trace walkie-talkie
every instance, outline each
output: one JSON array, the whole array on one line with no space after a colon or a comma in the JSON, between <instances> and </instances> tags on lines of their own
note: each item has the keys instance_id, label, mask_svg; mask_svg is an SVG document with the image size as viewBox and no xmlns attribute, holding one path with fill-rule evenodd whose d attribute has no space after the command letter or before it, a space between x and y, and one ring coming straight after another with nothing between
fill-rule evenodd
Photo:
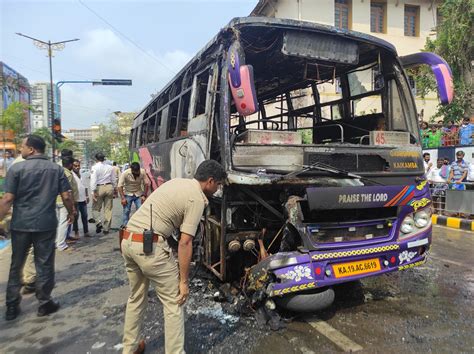
<instances>
[{"instance_id":1,"label":"walkie-talkie","mask_svg":"<svg viewBox=\"0 0 474 354\"><path fill-rule=\"evenodd\" d=\"M149 254L153 252L153 243L154 233L152 225L152 216L153 218L152 209L152 205L150 202L150 230L145 230L143 234L143 251L145 254Z\"/></svg>"}]
</instances>

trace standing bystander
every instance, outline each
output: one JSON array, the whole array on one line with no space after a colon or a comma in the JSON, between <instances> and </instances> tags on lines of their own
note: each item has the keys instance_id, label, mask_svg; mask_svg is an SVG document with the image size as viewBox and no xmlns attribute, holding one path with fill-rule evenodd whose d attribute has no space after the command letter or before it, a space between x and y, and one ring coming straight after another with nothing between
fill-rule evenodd
<instances>
[{"instance_id":1,"label":"standing bystander","mask_svg":"<svg viewBox=\"0 0 474 354\"><path fill-rule=\"evenodd\" d=\"M118 167L117 162L114 161L112 164L112 166L115 176L115 185L117 185L121 175L121 171L119 165Z\"/></svg>"},{"instance_id":2,"label":"standing bystander","mask_svg":"<svg viewBox=\"0 0 474 354\"><path fill-rule=\"evenodd\" d=\"M474 124L471 123L469 117L464 117L461 127L459 129L459 135L460 145L471 145L473 144L474 132Z\"/></svg>"},{"instance_id":3,"label":"standing bystander","mask_svg":"<svg viewBox=\"0 0 474 354\"><path fill-rule=\"evenodd\" d=\"M122 250L130 286L130 293L126 309L123 342L124 346L123 353L143 353L146 345L142 339L141 329L147 304L148 290L150 282L154 285L158 296L163 305L164 315L165 353L184 353L184 314L182 306L189 296L189 268L192 255L192 241L200 222L204 209L208 202L207 198L215 193L226 177L226 172L220 164L213 160L206 160L199 165L193 179L173 179L163 184L148 197L140 208L130 219L123 233ZM174 230L179 228L181 233L178 248L178 265L165 239L171 235ZM146 229L153 232L152 245L147 245L152 249L151 253L147 253L143 234Z\"/></svg>"},{"instance_id":4,"label":"standing bystander","mask_svg":"<svg viewBox=\"0 0 474 354\"><path fill-rule=\"evenodd\" d=\"M439 130L437 124L432 124L429 131L426 133L427 137L427 148L437 148L441 146L442 146L442 136L443 134L440 128Z\"/></svg>"},{"instance_id":5,"label":"standing bystander","mask_svg":"<svg viewBox=\"0 0 474 354\"><path fill-rule=\"evenodd\" d=\"M452 119L444 130L444 142L443 146L454 146L458 145L459 141L459 136L458 132L459 128L458 127Z\"/></svg>"},{"instance_id":6,"label":"standing bystander","mask_svg":"<svg viewBox=\"0 0 474 354\"><path fill-rule=\"evenodd\" d=\"M126 226L128 222L130 215L132 204L134 204L137 211L148 194L149 182L145 170L140 168L140 166L137 162L133 162L130 168L126 170L121 174L118 185L118 191L120 195L123 208L123 213L122 226Z\"/></svg>"},{"instance_id":7,"label":"standing bystander","mask_svg":"<svg viewBox=\"0 0 474 354\"><path fill-rule=\"evenodd\" d=\"M69 247L67 243L68 235L70 231L70 224L72 224L68 222L68 213L64 205L60 196L57 196L57 214L58 224L56 238L56 248L61 251L67 250ZM79 196L78 187L73 175L72 170L74 159L72 156L62 157L62 163L65 175L71 187L71 189L73 204L74 214L76 214L75 206L74 206Z\"/></svg>"},{"instance_id":8,"label":"standing bystander","mask_svg":"<svg viewBox=\"0 0 474 354\"><path fill-rule=\"evenodd\" d=\"M74 217L72 200L69 183L61 167L49 161L44 152L46 144L40 136L30 135L22 141L21 155L25 160L12 166L7 174L5 184L5 193L0 203L0 220L5 216L12 204L13 206L13 216L11 226L11 234L12 256L6 296L6 320L13 320L19 315L20 307L21 272L29 249L33 245L34 259L37 273L36 284L36 296L39 301L38 316L45 316L58 310L59 304L51 299L51 294L54 284L55 237L57 222L55 211L56 198L59 193L68 212L68 221L72 222Z\"/></svg>"},{"instance_id":9,"label":"standing bystander","mask_svg":"<svg viewBox=\"0 0 474 354\"><path fill-rule=\"evenodd\" d=\"M427 122L422 121L421 123L420 121L420 134L422 146L422 148L426 148L428 144L428 140L427 133L429 130L429 126Z\"/></svg>"},{"instance_id":10,"label":"standing bystander","mask_svg":"<svg viewBox=\"0 0 474 354\"><path fill-rule=\"evenodd\" d=\"M430 172L427 176L428 182L430 183L434 205L434 208L437 213L441 213L445 208L446 191L448 188L447 182L447 178L449 175L449 166L444 164L444 159L438 157L437 162L437 166L432 168Z\"/></svg>"},{"instance_id":11,"label":"standing bystander","mask_svg":"<svg viewBox=\"0 0 474 354\"><path fill-rule=\"evenodd\" d=\"M77 239L79 238L79 229L78 225L79 215L80 214L81 219L83 227L84 236L89 238L88 227L88 220L87 205L89 201L88 189L84 183L81 177L80 171L81 165L79 160L75 159L73 165L73 175L77 184L78 188L78 199L76 205L77 214L73 224L74 237Z\"/></svg>"},{"instance_id":12,"label":"standing bystander","mask_svg":"<svg viewBox=\"0 0 474 354\"><path fill-rule=\"evenodd\" d=\"M474 190L474 162L470 162L468 165L468 175L467 180L471 183L467 186L468 188L466 189L473 190Z\"/></svg>"},{"instance_id":13,"label":"standing bystander","mask_svg":"<svg viewBox=\"0 0 474 354\"><path fill-rule=\"evenodd\" d=\"M428 153L424 153L423 156L423 161L424 165L425 175L428 175L433 165L431 161L430 160L430 154Z\"/></svg>"},{"instance_id":14,"label":"standing bystander","mask_svg":"<svg viewBox=\"0 0 474 354\"><path fill-rule=\"evenodd\" d=\"M3 158L0 159L0 167L1 169L5 169L8 171L9 169L12 165L15 159L14 159L10 150L6 150Z\"/></svg>"},{"instance_id":15,"label":"standing bystander","mask_svg":"<svg viewBox=\"0 0 474 354\"><path fill-rule=\"evenodd\" d=\"M452 163L450 172L449 177L447 182L452 183L451 188L458 190L465 190L465 186L463 183L467 177L468 171L468 166L464 159L464 155L465 155L463 151L459 150L456 154L456 158L457 160Z\"/></svg>"},{"instance_id":16,"label":"standing bystander","mask_svg":"<svg viewBox=\"0 0 474 354\"><path fill-rule=\"evenodd\" d=\"M96 163L91 170L91 187L93 202L92 208L93 214L93 220L96 224L96 234L100 233L103 228L104 234L108 234L110 229L112 218L112 213L114 193L116 184L116 178L112 166L104 163L105 157L102 153L98 153L95 155ZM103 218L102 220L101 213L102 208L103 210Z\"/></svg>"}]
</instances>

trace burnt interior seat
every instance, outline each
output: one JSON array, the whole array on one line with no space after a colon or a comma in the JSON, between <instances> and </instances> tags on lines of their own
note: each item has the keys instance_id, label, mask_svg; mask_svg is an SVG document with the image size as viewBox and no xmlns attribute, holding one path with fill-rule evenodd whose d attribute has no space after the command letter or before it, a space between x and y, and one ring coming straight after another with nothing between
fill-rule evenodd
<instances>
[{"instance_id":1,"label":"burnt interior seat","mask_svg":"<svg viewBox=\"0 0 474 354\"><path fill-rule=\"evenodd\" d=\"M374 114L366 115L347 120L330 120L316 124L313 134L314 143L319 144L330 141L331 142L340 142L341 138L341 129L336 124L342 125L344 132L344 142L359 143L361 137L376 129L378 121L384 118L383 113L376 113Z\"/></svg>"}]
</instances>

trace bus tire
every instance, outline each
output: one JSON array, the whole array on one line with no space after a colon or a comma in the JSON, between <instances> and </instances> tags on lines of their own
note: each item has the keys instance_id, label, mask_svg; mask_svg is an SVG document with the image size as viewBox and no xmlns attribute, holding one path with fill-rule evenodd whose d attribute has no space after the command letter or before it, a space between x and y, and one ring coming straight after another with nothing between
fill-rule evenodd
<instances>
[{"instance_id":1,"label":"bus tire","mask_svg":"<svg viewBox=\"0 0 474 354\"><path fill-rule=\"evenodd\" d=\"M327 288L316 292L309 292L296 294L292 295L288 295L280 298L275 296L274 300L277 305L291 311L300 312L312 312L321 310L330 306L333 302L335 297L335 291L331 288Z\"/></svg>"}]
</instances>

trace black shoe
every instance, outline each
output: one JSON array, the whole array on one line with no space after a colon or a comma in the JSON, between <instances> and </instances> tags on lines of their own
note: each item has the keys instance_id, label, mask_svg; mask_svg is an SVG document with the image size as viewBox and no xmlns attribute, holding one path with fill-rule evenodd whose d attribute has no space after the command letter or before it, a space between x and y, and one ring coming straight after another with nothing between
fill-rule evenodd
<instances>
[{"instance_id":1,"label":"black shoe","mask_svg":"<svg viewBox=\"0 0 474 354\"><path fill-rule=\"evenodd\" d=\"M20 313L20 309L19 305L9 305L11 306L7 306L7 308L5 318L8 321L14 320L18 315Z\"/></svg>"},{"instance_id":2,"label":"black shoe","mask_svg":"<svg viewBox=\"0 0 474 354\"><path fill-rule=\"evenodd\" d=\"M103 231L104 235L109 234L109 230L105 230Z\"/></svg>"},{"instance_id":3,"label":"black shoe","mask_svg":"<svg viewBox=\"0 0 474 354\"><path fill-rule=\"evenodd\" d=\"M91 218L87 221L90 223L96 223L95 219L93 218Z\"/></svg>"},{"instance_id":4,"label":"black shoe","mask_svg":"<svg viewBox=\"0 0 474 354\"><path fill-rule=\"evenodd\" d=\"M21 292L24 295L35 293L36 290L35 283L32 283L28 284L24 284L24 285Z\"/></svg>"},{"instance_id":5,"label":"black shoe","mask_svg":"<svg viewBox=\"0 0 474 354\"><path fill-rule=\"evenodd\" d=\"M102 232L102 230L103 226L101 224L97 224L96 227L96 234L98 234Z\"/></svg>"},{"instance_id":6,"label":"black shoe","mask_svg":"<svg viewBox=\"0 0 474 354\"><path fill-rule=\"evenodd\" d=\"M50 301L40 306L39 306L37 314L38 318L39 317L45 316L55 312L60 308L60 304L59 303L52 300L50 300Z\"/></svg>"}]
</instances>

